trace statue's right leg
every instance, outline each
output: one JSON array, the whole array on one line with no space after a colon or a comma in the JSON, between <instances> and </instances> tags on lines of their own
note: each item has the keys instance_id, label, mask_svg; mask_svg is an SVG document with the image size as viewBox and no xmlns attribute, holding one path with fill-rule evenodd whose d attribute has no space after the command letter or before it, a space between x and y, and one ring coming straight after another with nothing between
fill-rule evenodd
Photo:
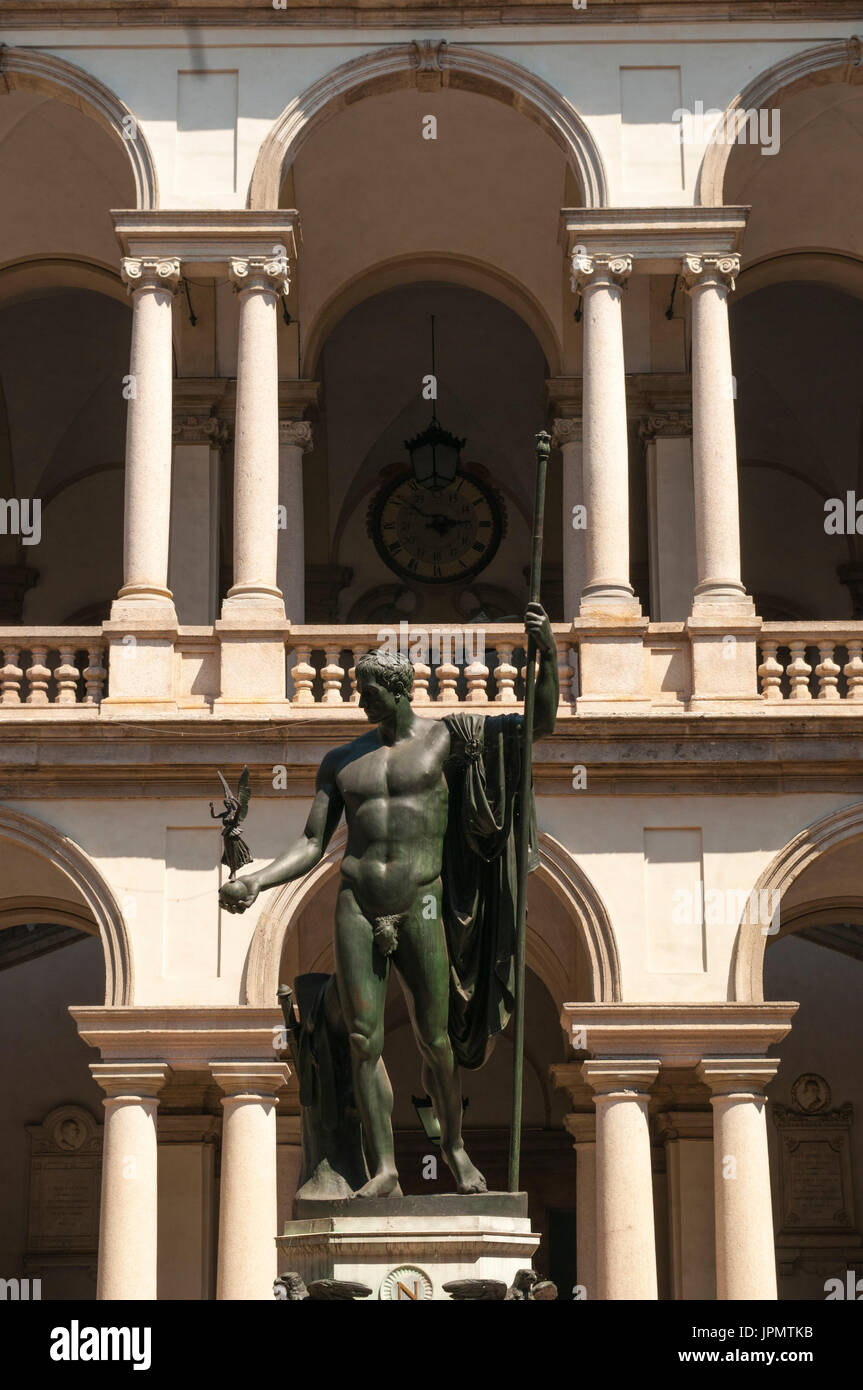
<instances>
[{"instance_id":1,"label":"statue's right leg","mask_svg":"<svg viewBox=\"0 0 863 1390\"><path fill-rule=\"evenodd\" d=\"M349 1037L355 1098L360 1115L371 1178L354 1196L363 1198L401 1195L394 1158L392 1123L393 1093L381 1054L384 1034L384 1013L389 963L374 947L372 925L361 911L350 888L342 887L337 901L335 925L336 972L341 1005Z\"/></svg>"}]
</instances>

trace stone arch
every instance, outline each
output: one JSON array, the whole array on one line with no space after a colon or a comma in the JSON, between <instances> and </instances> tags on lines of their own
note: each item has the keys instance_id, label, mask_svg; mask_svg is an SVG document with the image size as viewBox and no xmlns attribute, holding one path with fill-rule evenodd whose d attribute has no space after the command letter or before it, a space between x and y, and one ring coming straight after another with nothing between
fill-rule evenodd
<instances>
[{"instance_id":1,"label":"stone arch","mask_svg":"<svg viewBox=\"0 0 863 1390\"><path fill-rule=\"evenodd\" d=\"M101 937L105 961L106 981L106 1006L129 1005L133 999L133 963L130 937L121 907L113 891L99 869L77 844L47 823L0 805L0 838L27 849L58 867L67 875L86 903L92 925ZM85 929L83 913L72 911L68 924ZM3 925L12 924L10 918Z\"/></svg>"},{"instance_id":2,"label":"stone arch","mask_svg":"<svg viewBox=\"0 0 863 1390\"><path fill-rule=\"evenodd\" d=\"M850 254L822 249L786 252L762 258L748 265L738 278L734 300L735 304L748 295L778 284L806 282L833 289L863 300L863 260Z\"/></svg>"},{"instance_id":3,"label":"stone arch","mask_svg":"<svg viewBox=\"0 0 863 1390\"><path fill-rule=\"evenodd\" d=\"M18 301L63 290L78 289L112 298L128 307L130 297L116 270L99 262L70 256L44 256L15 261L0 266L0 308Z\"/></svg>"},{"instance_id":4,"label":"stone arch","mask_svg":"<svg viewBox=\"0 0 863 1390\"><path fill-rule=\"evenodd\" d=\"M863 801L832 813L804 828L772 859L759 876L753 887L753 892L779 893L780 899L807 868L823 855L849 841L863 837ZM745 910L738 928L732 963L735 1002L763 1003L763 964L767 938L762 923L745 920L750 914ZM798 927L804 915L799 906L793 914Z\"/></svg>"},{"instance_id":5,"label":"stone arch","mask_svg":"<svg viewBox=\"0 0 863 1390\"><path fill-rule=\"evenodd\" d=\"M414 86L427 75L433 82L439 79L443 86L483 94L514 108L539 125L563 151L581 187L584 207L602 207L608 203L608 184L601 153L587 125L563 95L527 69L498 55L459 44L424 40L382 48L353 59L330 71L291 101L274 124L261 147L250 184L248 206L252 209L276 209L284 176L313 130L346 106L368 96Z\"/></svg>"},{"instance_id":6,"label":"stone arch","mask_svg":"<svg viewBox=\"0 0 863 1390\"><path fill-rule=\"evenodd\" d=\"M736 135L747 110L764 108L806 88L834 83L860 83L863 79L863 39L853 36L804 50L770 67L753 79L728 105L704 154L696 185L696 204L717 207L725 205L724 187L727 168Z\"/></svg>"},{"instance_id":7,"label":"stone arch","mask_svg":"<svg viewBox=\"0 0 863 1390\"><path fill-rule=\"evenodd\" d=\"M610 917L596 889L565 847L546 832L539 833L539 866L536 872L552 890L580 930L580 940L588 961L594 1002L616 1002L622 998L619 956ZM259 919L253 935L246 967L244 1003L256 1006L270 1006L275 1000L284 943L294 930L306 905L337 871L347 840L345 827L339 827L319 865L303 879L281 886ZM572 991L568 967L537 931L529 926L525 960L560 1005Z\"/></svg>"},{"instance_id":8,"label":"stone arch","mask_svg":"<svg viewBox=\"0 0 863 1390\"><path fill-rule=\"evenodd\" d=\"M155 162L147 140L135 116L113 91L79 67L43 51L1 45L0 50L0 93L21 89L38 91L72 106L94 121L122 144L130 165L136 189L136 208L140 210L156 209L159 205L158 182ZM134 131L134 138L129 138L129 130Z\"/></svg>"},{"instance_id":9,"label":"stone arch","mask_svg":"<svg viewBox=\"0 0 863 1390\"><path fill-rule=\"evenodd\" d=\"M304 353L305 372L312 377L317 369L319 356L329 336L338 324L351 310L372 297L402 287L430 281L474 290L498 301L518 316L532 332L545 356L551 377L561 373L562 349L558 335L543 306L523 285L494 267L464 256L440 254L409 255L375 265L338 287L331 295L307 329Z\"/></svg>"}]
</instances>

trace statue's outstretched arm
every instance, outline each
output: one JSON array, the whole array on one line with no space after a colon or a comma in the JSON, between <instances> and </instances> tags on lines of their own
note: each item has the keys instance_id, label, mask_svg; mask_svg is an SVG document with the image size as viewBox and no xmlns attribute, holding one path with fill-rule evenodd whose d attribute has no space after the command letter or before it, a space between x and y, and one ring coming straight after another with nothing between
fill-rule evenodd
<instances>
[{"instance_id":1,"label":"statue's outstretched arm","mask_svg":"<svg viewBox=\"0 0 863 1390\"><path fill-rule=\"evenodd\" d=\"M324 759L318 772L315 796L303 835L280 857L260 871L236 879L224 885L220 891L220 900L223 907L232 912L243 912L254 902L260 892L268 888L302 877L319 863L338 824L343 810L343 802L335 780L336 760L334 753L330 753Z\"/></svg>"}]
</instances>

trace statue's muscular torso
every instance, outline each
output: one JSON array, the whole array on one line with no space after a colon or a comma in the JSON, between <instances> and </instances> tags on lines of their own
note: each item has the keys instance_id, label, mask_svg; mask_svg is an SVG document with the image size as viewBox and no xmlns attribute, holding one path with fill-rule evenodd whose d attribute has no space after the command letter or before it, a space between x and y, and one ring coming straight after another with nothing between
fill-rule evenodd
<instances>
[{"instance_id":1,"label":"statue's muscular torso","mask_svg":"<svg viewBox=\"0 0 863 1390\"><path fill-rule=\"evenodd\" d=\"M421 890L437 880L441 872L443 842L447 819L448 791L442 768L450 753L450 730L444 722L416 717L412 736L393 745L382 744L377 728L335 751L332 755L335 782L344 804L349 839L341 867L343 883L351 888L359 908L368 917L409 912Z\"/></svg>"}]
</instances>

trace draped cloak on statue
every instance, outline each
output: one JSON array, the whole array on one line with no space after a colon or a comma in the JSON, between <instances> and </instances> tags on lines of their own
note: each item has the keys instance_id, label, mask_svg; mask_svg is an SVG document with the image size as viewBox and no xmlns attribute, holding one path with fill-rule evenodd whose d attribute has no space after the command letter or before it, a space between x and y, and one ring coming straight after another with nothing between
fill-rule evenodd
<instances>
[{"instance_id":1,"label":"draped cloak on statue","mask_svg":"<svg viewBox=\"0 0 863 1390\"><path fill-rule=\"evenodd\" d=\"M459 712L444 718L451 734L452 750L444 769L449 789L449 812L443 852L443 916L450 966L449 1035L456 1060L463 1068L476 1069L488 1059L495 1036L505 1028L513 1009L518 869L518 828L524 809L520 804L524 722L522 714L486 716ZM538 866L535 801L532 784L526 812L529 818L528 872Z\"/></svg>"}]
</instances>

